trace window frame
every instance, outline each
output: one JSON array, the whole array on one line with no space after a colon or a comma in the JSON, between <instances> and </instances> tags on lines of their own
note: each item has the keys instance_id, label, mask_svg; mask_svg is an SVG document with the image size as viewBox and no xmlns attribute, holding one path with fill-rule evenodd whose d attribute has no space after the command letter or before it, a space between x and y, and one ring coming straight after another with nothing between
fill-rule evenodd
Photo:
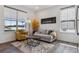
<instances>
[{"instance_id":1,"label":"window frame","mask_svg":"<svg viewBox=\"0 0 79 59\"><path fill-rule=\"evenodd\" d=\"M6 29L6 27L11 28L11 27L15 27L16 29L16 24L16 20L6 20L5 18L5 21L7 21L11 22L11 24L10 25L6 25L6 22L5 24L5 31L8 31L10 30L8 29ZM23 25L24 24L20 25L19 24L17 25L19 29L20 28L26 29L26 22L22 20L17 21L21 23L23 22L25 24ZM12 23L12 21L15 21L15 24L13 26ZM15 30L17 29L12 30L14 29L12 29L9 31L16 31Z\"/></svg>"},{"instance_id":2,"label":"window frame","mask_svg":"<svg viewBox=\"0 0 79 59\"><path fill-rule=\"evenodd\" d=\"M11 9L16 11L16 16L15 20L6 20L6 18L10 18L5 16L4 17L4 27L5 31L16 31L17 30L18 26L17 28L18 24L16 23L21 22L24 22L25 23L24 28L25 30L26 28L26 24L25 19L23 20L19 20L18 17L18 12L28 13L25 11L14 8L8 6L4 6L4 8L6 8ZM15 29L16 27L16 30L12 30L6 29L6 26L5 21L15 21L16 22ZM13 26L11 25L10 25L11 27ZM20 25L19 27L21 27ZM4 10L4 12L5 12L5 11Z\"/></svg>"},{"instance_id":3,"label":"window frame","mask_svg":"<svg viewBox=\"0 0 79 59\"><path fill-rule=\"evenodd\" d=\"M73 7L74 8L75 16L74 17L75 17L75 19L74 20L73 19L72 20L70 19L70 20L68 20L68 13L67 13L67 20L64 19L62 20L60 15L60 32L63 32L63 33L75 33L76 32L76 10L74 5L72 6L61 8L60 11L64 10L64 9L72 8ZM67 24L67 30L66 31L63 31L61 27L63 26L61 24L63 20L64 22L71 22L71 21L74 21L74 29L70 30L68 29L68 24ZM68 12L68 11L67 11Z\"/></svg>"}]
</instances>

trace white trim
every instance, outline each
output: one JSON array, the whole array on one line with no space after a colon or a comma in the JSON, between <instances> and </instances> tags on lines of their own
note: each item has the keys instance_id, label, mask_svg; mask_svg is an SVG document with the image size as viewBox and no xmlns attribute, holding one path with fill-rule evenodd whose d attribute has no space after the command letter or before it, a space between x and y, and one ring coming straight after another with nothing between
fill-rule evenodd
<instances>
[{"instance_id":1,"label":"white trim","mask_svg":"<svg viewBox=\"0 0 79 59\"><path fill-rule=\"evenodd\" d=\"M66 44L62 43L58 43L66 46L74 47L72 48L78 48L75 46Z\"/></svg>"}]
</instances>

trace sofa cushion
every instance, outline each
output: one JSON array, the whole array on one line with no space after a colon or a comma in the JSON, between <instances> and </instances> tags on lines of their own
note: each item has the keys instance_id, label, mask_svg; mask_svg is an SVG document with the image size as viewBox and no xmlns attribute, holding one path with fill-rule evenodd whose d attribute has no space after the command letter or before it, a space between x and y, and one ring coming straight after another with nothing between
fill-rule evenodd
<instances>
[{"instance_id":1,"label":"sofa cushion","mask_svg":"<svg viewBox=\"0 0 79 59\"><path fill-rule=\"evenodd\" d=\"M53 37L54 36L42 34L36 33L33 35L40 38L40 40L41 40L49 42L52 42L54 40Z\"/></svg>"},{"instance_id":2,"label":"sofa cushion","mask_svg":"<svg viewBox=\"0 0 79 59\"><path fill-rule=\"evenodd\" d=\"M54 31L50 30L48 31L48 35L49 35Z\"/></svg>"},{"instance_id":3,"label":"sofa cushion","mask_svg":"<svg viewBox=\"0 0 79 59\"><path fill-rule=\"evenodd\" d=\"M42 29L37 32L43 34L48 34L48 30L44 30Z\"/></svg>"},{"instance_id":4,"label":"sofa cushion","mask_svg":"<svg viewBox=\"0 0 79 59\"><path fill-rule=\"evenodd\" d=\"M42 34L36 33L33 35L36 36L43 38L50 38L54 36Z\"/></svg>"},{"instance_id":5,"label":"sofa cushion","mask_svg":"<svg viewBox=\"0 0 79 59\"><path fill-rule=\"evenodd\" d=\"M45 30L39 30L38 33L45 34Z\"/></svg>"}]
</instances>

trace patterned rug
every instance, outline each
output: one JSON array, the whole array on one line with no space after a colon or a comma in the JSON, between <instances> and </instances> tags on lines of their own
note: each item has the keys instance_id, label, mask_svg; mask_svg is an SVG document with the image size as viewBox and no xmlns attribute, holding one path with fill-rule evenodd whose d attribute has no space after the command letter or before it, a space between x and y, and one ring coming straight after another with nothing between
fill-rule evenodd
<instances>
[{"instance_id":1,"label":"patterned rug","mask_svg":"<svg viewBox=\"0 0 79 59\"><path fill-rule=\"evenodd\" d=\"M36 47L30 46L25 42L27 41L21 42L17 41L19 42L13 42L12 45L19 49L21 51L25 53L46 53L54 47L54 45L49 43L43 42L39 42L41 43L37 46Z\"/></svg>"},{"instance_id":2,"label":"patterned rug","mask_svg":"<svg viewBox=\"0 0 79 59\"><path fill-rule=\"evenodd\" d=\"M56 45L44 42L41 41L39 45L34 47L33 46L29 46L26 42L26 41L21 42L17 41L19 42L13 42L12 45L19 49L21 51L25 53L77 53L77 47L75 46L63 43L57 43Z\"/></svg>"},{"instance_id":3,"label":"patterned rug","mask_svg":"<svg viewBox=\"0 0 79 59\"><path fill-rule=\"evenodd\" d=\"M75 46L63 43L59 43L57 44L53 47L54 48L47 52L52 53L77 53L78 51L77 50L77 46Z\"/></svg>"}]
</instances>

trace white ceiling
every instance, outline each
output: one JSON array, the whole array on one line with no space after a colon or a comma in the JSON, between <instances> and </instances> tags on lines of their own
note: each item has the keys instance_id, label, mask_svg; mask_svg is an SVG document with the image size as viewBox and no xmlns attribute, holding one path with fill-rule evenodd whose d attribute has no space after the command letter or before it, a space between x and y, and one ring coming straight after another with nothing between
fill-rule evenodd
<instances>
[{"instance_id":1,"label":"white ceiling","mask_svg":"<svg viewBox=\"0 0 79 59\"><path fill-rule=\"evenodd\" d=\"M28 9L32 11L37 11L41 10L52 7L57 6L55 5L8 5L10 6L18 8L25 9L27 10Z\"/></svg>"},{"instance_id":2,"label":"white ceiling","mask_svg":"<svg viewBox=\"0 0 79 59\"><path fill-rule=\"evenodd\" d=\"M30 10L37 11L48 8L56 6L57 5L22 5L26 8L29 8Z\"/></svg>"}]
</instances>

